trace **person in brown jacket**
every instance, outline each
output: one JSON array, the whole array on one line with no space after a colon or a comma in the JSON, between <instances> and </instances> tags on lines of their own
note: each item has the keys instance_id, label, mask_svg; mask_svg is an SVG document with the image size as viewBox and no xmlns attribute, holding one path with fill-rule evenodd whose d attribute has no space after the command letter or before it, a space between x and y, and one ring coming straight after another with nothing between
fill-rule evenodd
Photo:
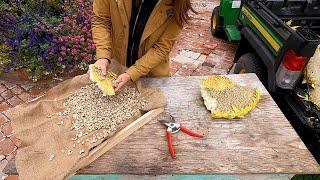
<instances>
[{"instance_id":1,"label":"person in brown jacket","mask_svg":"<svg viewBox=\"0 0 320 180\"><path fill-rule=\"evenodd\" d=\"M95 64L101 68L104 74L108 69L110 59L114 59L129 67L127 71L119 76L115 83L115 88L117 92L124 84L131 80L135 81L144 76L169 76L169 54L176 40L179 35L183 25L190 19L188 12L190 10L194 11L191 6L190 0L94 0L93 7L92 32L94 41L96 45L96 54L97 60Z\"/></svg>"}]
</instances>

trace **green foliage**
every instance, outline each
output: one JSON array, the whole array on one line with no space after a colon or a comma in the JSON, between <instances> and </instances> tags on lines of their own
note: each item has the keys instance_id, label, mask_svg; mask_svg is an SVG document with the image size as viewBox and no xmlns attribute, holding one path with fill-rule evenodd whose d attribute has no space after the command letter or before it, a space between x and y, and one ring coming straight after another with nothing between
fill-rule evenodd
<instances>
[{"instance_id":1,"label":"green foliage","mask_svg":"<svg viewBox=\"0 0 320 180\"><path fill-rule=\"evenodd\" d=\"M10 57L9 53L10 51L9 47L4 44L0 44L0 73L2 72L10 61Z\"/></svg>"},{"instance_id":2,"label":"green foliage","mask_svg":"<svg viewBox=\"0 0 320 180\"><path fill-rule=\"evenodd\" d=\"M314 174L316 175L296 175L290 180L320 180L320 175Z\"/></svg>"}]
</instances>

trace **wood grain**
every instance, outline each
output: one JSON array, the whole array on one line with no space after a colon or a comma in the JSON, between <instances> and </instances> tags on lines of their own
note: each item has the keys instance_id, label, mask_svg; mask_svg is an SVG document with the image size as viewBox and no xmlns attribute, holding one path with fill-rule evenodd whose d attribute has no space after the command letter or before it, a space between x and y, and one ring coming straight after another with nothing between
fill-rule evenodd
<instances>
[{"instance_id":1,"label":"wood grain","mask_svg":"<svg viewBox=\"0 0 320 180\"><path fill-rule=\"evenodd\" d=\"M89 154L89 158L88 158L84 160L80 160L79 164L85 164L82 167L87 165L93 162L93 160L98 158L105 153L106 153L111 149L122 141L133 133L163 112L164 110L163 108L159 108L150 111L145 114L122 129L113 136L101 144L102 148L100 149L96 149L92 150ZM75 165L76 168L72 171L75 172L80 168L76 166ZM90 159L90 161L87 160Z\"/></svg>"},{"instance_id":2,"label":"wood grain","mask_svg":"<svg viewBox=\"0 0 320 180\"><path fill-rule=\"evenodd\" d=\"M166 174L170 173L193 174L228 173L228 174L241 173L320 173L319 166L265 88L254 74L246 74L244 75L229 75L230 78L241 84L260 88L263 93L257 108L252 111L245 119L233 121L223 120L214 120L209 117L209 113L205 108L200 94L199 83L203 77L181 77L145 79L143 81L145 85L160 88L166 95L168 102L165 113L155 119L104 155L102 156L93 163L79 172L84 173L108 173L153 174ZM177 158L172 160L169 156L165 134L165 129L157 120L167 119L167 114L171 114L180 122L198 132L205 133L206 139L199 139L193 138L181 132L177 134L173 137Z\"/></svg>"},{"instance_id":3,"label":"wood grain","mask_svg":"<svg viewBox=\"0 0 320 180\"><path fill-rule=\"evenodd\" d=\"M232 79L241 84L260 88L263 93L257 108L247 115L245 119L232 121L220 119L213 120L209 117L209 113L205 108L200 94L199 83L203 77L148 78L143 80L144 85L160 88L167 97L168 103L164 113L151 121L85 168L80 170L80 174L103 174L107 173L126 174L147 174L151 175L168 174L246 174L287 173L291 174L310 173L320 173L319 166L290 124L256 76L252 73L242 75L227 75ZM169 114L173 115L177 120L193 130L205 134L207 138L201 139L193 138L181 132L174 135L173 140L177 158L171 159L168 151L165 133L165 128L157 121L168 118Z\"/></svg>"}]
</instances>

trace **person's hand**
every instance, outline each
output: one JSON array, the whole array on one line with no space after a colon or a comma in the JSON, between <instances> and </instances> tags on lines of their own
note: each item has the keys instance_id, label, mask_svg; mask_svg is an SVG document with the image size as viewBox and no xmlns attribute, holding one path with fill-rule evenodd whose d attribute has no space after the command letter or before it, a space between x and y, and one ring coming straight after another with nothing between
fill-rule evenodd
<instances>
[{"instance_id":1,"label":"person's hand","mask_svg":"<svg viewBox=\"0 0 320 180\"><path fill-rule=\"evenodd\" d=\"M104 59L99 59L94 63L97 67L101 69L103 75L105 76L107 74L109 63L108 59L106 59L102 58Z\"/></svg>"},{"instance_id":2,"label":"person's hand","mask_svg":"<svg viewBox=\"0 0 320 180\"><path fill-rule=\"evenodd\" d=\"M129 81L131 80L131 77L128 75L130 74L124 73L119 76L118 77L115 81L114 83L114 87L116 92Z\"/></svg>"}]
</instances>

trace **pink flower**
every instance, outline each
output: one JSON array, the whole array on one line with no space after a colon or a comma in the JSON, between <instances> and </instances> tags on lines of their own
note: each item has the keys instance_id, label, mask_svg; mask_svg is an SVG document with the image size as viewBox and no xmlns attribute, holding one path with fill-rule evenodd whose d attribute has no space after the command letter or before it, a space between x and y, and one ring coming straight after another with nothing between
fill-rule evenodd
<instances>
[{"instance_id":1,"label":"pink flower","mask_svg":"<svg viewBox=\"0 0 320 180\"><path fill-rule=\"evenodd\" d=\"M69 17L64 17L64 22L66 22L70 21Z\"/></svg>"},{"instance_id":2,"label":"pink flower","mask_svg":"<svg viewBox=\"0 0 320 180\"><path fill-rule=\"evenodd\" d=\"M64 41L68 41L68 37L66 36L62 36L62 40Z\"/></svg>"},{"instance_id":3,"label":"pink flower","mask_svg":"<svg viewBox=\"0 0 320 180\"><path fill-rule=\"evenodd\" d=\"M60 56L58 59L59 62L63 61L63 57Z\"/></svg>"},{"instance_id":4,"label":"pink flower","mask_svg":"<svg viewBox=\"0 0 320 180\"><path fill-rule=\"evenodd\" d=\"M95 49L95 45L93 44L89 44L89 49L94 50Z\"/></svg>"},{"instance_id":5,"label":"pink flower","mask_svg":"<svg viewBox=\"0 0 320 180\"><path fill-rule=\"evenodd\" d=\"M73 55L76 55L77 54L77 50L73 48L71 51L72 56Z\"/></svg>"},{"instance_id":6,"label":"pink flower","mask_svg":"<svg viewBox=\"0 0 320 180\"><path fill-rule=\"evenodd\" d=\"M90 55L86 55L84 58L84 60L88 62L92 60L92 57Z\"/></svg>"},{"instance_id":7,"label":"pink flower","mask_svg":"<svg viewBox=\"0 0 320 180\"><path fill-rule=\"evenodd\" d=\"M85 56L89 55L85 52L84 52L80 54L82 55L81 56L85 57Z\"/></svg>"},{"instance_id":8,"label":"pink flower","mask_svg":"<svg viewBox=\"0 0 320 180\"><path fill-rule=\"evenodd\" d=\"M79 40L82 42L86 41L85 40L83 37Z\"/></svg>"},{"instance_id":9,"label":"pink flower","mask_svg":"<svg viewBox=\"0 0 320 180\"><path fill-rule=\"evenodd\" d=\"M66 47L65 46L61 46L61 51L66 51Z\"/></svg>"}]
</instances>

